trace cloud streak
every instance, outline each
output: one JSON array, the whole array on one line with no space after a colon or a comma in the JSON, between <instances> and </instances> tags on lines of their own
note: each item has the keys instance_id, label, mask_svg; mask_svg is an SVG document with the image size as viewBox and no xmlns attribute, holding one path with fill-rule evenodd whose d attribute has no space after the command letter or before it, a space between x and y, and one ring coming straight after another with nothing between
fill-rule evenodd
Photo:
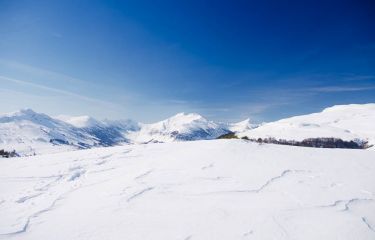
<instances>
[{"instance_id":1,"label":"cloud streak","mask_svg":"<svg viewBox=\"0 0 375 240\"><path fill-rule=\"evenodd\" d=\"M373 75L356 75L352 76L349 76L345 78L344 79L348 81L363 81L374 80L375 78L375 76Z\"/></svg>"},{"instance_id":2,"label":"cloud streak","mask_svg":"<svg viewBox=\"0 0 375 240\"><path fill-rule=\"evenodd\" d=\"M43 76L44 78L48 78L48 80L55 80L65 81L71 83L87 83L87 81L72 77L65 74L60 73L40 68L25 64L7 60L3 59L0 59L0 64L10 68L16 69L27 73L32 75Z\"/></svg>"},{"instance_id":3,"label":"cloud streak","mask_svg":"<svg viewBox=\"0 0 375 240\"><path fill-rule=\"evenodd\" d=\"M375 90L375 86L368 86L356 87L338 86L326 86L328 87L324 87L310 88L309 91L321 93L325 93L340 92L351 92L364 91Z\"/></svg>"},{"instance_id":4,"label":"cloud streak","mask_svg":"<svg viewBox=\"0 0 375 240\"><path fill-rule=\"evenodd\" d=\"M93 98L85 96L84 95L71 92L55 88L50 87L43 85L35 83L17 79L7 77L3 76L0 75L0 80L1 80L13 83L24 86L28 86L40 89L46 91L56 93L67 96L76 98L84 101L93 103L100 104L112 107L118 107L117 105L111 102L106 101Z\"/></svg>"}]
</instances>

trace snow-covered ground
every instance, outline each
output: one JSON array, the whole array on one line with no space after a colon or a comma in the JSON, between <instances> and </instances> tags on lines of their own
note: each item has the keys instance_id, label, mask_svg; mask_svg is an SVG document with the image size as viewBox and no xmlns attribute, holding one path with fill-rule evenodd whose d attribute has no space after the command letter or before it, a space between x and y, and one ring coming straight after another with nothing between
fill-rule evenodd
<instances>
[{"instance_id":1,"label":"snow-covered ground","mask_svg":"<svg viewBox=\"0 0 375 240\"><path fill-rule=\"evenodd\" d=\"M273 145L261 145L239 140L213 140L209 141L182 142L101 148L20 158L0 159L0 238L5 239L129 239L191 240L200 239L305 239L349 239L358 240L375 239L375 152L362 150L320 149Z\"/></svg>"}]
</instances>

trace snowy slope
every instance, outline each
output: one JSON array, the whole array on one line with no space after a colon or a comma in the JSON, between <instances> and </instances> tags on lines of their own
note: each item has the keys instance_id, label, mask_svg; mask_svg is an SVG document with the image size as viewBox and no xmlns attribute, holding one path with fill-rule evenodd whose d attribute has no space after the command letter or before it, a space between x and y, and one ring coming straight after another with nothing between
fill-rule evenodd
<instances>
[{"instance_id":1,"label":"snowy slope","mask_svg":"<svg viewBox=\"0 0 375 240\"><path fill-rule=\"evenodd\" d=\"M8 114L0 115L0 149L11 150L15 149L20 155L25 155L56 152L89 147L96 145L99 143L98 139L66 123L43 114L34 112L30 109L25 109L20 111Z\"/></svg>"},{"instance_id":2,"label":"snowy slope","mask_svg":"<svg viewBox=\"0 0 375 240\"><path fill-rule=\"evenodd\" d=\"M375 151L333 149L320 149L273 145L261 145L239 140L213 140L159 144L137 145L92 149L22 158L0 159L0 239L20 239L37 240L44 239L65 240L86 239L173 240L180 239L200 240L257 239L261 240L276 239L373 240L375 236Z\"/></svg>"},{"instance_id":3,"label":"snowy slope","mask_svg":"<svg viewBox=\"0 0 375 240\"><path fill-rule=\"evenodd\" d=\"M117 145L121 143L128 142L128 140L126 137L129 131L139 131L139 124L133 121L129 120L108 120L100 121L88 116L68 117L70 116L58 116L57 118L68 123L97 138L102 146L112 146Z\"/></svg>"},{"instance_id":4,"label":"snowy slope","mask_svg":"<svg viewBox=\"0 0 375 240\"><path fill-rule=\"evenodd\" d=\"M214 139L223 134L224 134L230 131L222 125L206 119L198 114L192 113L188 114L184 113L179 113L172 117L162 121L156 123L150 124L142 124L140 130L131 133L126 136L136 143L161 142L184 141L196 140L209 139Z\"/></svg>"},{"instance_id":5,"label":"snowy slope","mask_svg":"<svg viewBox=\"0 0 375 240\"><path fill-rule=\"evenodd\" d=\"M302 140L307 138L328 137L333 137L340 138L344 140L352 140L356 139L367 140L371 144L375 144L375 104L353 104L349 105L339 105L324 109L322 112L305 115L284 119L278 121L265 124L257 128L237 134L241 137L246 136L250 138L264 138L273 137L277 139L296 140Z\"/></svg>"}]
</instances>

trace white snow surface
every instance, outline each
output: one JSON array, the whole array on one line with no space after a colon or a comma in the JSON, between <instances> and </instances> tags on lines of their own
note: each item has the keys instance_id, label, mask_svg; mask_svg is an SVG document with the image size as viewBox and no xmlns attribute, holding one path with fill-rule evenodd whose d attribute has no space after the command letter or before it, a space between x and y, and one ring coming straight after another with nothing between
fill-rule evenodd
<instances>
[{"instance_id":1,"label":"white snow surface","mask_svg":"<svg viewBox=\"0 0 375 240\"><path fill-rule=\"evenodd\" d=\"M178 142L161 144L133 145L82 150L63 153L6 159L0 159L0 239L19 239L36 240L45 239L64 240L85 239L172 240L180 239L184 240L271 239L375 240L375 151L337 149L323 149L273 145L264 145L238 140L214 140L209 141Z\"/></svg>"},{"instance_id":2,"label":"white snow surface","mask_svg":"<svg viewBox=\"0 0 375 240\"><path fill-rule=\"evenodd\" d=\"M283 119L278 121L265 124L257 128L242 132L237 135L240 137L246 136L250 138L264 138L273 137L277 139L296 140L300 141L307 138L330 137L340 138L344 140L353 140L358 139L368 141L370 145L375 145L375 103L369 104L361 104L339 105L324 109L322 112L299 116Z\"/></svg>"}]
</instances>

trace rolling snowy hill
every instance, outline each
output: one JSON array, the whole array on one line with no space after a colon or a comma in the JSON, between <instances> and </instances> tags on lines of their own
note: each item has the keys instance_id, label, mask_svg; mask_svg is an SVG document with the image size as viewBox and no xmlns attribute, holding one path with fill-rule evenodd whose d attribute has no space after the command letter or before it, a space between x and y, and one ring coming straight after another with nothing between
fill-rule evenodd
<instances>
[{"instance_id":1,"label":"rolling snowy hill","mask_svg":"<svg viewBox=\"0 0 375 240\"><path fill-rule=\"evenodd\" d=\"M370 145L375 145L375 104L352 104L350 105L339 105L324 109L322 112L299 116L289 118L265 124L257 128L242 132L237 135L240 137L246 136L250 138L265 138L272 137L278 139L295 140L300 141L309 138L332 137L338 138L349 141L358 139L361 140L368 141Z\"/></svg>"},{"instance_id":2,"label":"rolling snowy hill","mask_svg":"<svg viewBox=\"0 0 375 240\"><path fill-rule=\"evenodd\" d=\"M160 144L134 145L83 150L63 153L0 160L0 239L27 240L53 239L57 240L108 239L202 240L253 239L265 240L272 239L309 239L373 240L375 236L375 151L306 148L275 145L262 145L240 140L213 140L209 141L179 142Z\"/></svg>"}]
</instances>

